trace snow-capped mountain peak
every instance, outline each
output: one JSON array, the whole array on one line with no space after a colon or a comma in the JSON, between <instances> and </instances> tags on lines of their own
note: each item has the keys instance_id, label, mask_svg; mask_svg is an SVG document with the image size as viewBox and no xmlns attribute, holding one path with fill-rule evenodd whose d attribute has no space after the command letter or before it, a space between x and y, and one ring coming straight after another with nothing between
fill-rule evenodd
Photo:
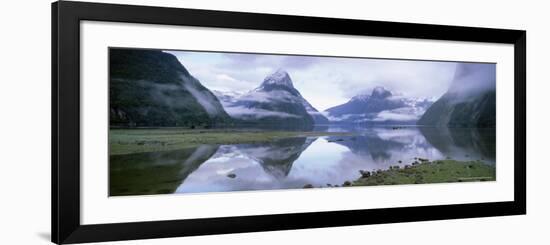
<instances>
[{"instance_id":1,"label":"snow-capped mountain peak","mask_svg":"<svg viewBox=\"0 0 550 245\"><path fill-rule=\"evenodd\" d=\"M403 123L408 124L415 123L416 121L433 102L423 98L407 97L398 93L393 93L383 87L375 87L370 94L361 94L354 96L351 100L346 103L330 108L325 111L326 116L333 122L360 123L391 123L398 124Z\"/></svg>"},{"instance_id":2,"label":"snow-capped mountain peak","mask_svg":"<svg viewBox=\"0 0 550 245\"><path fill-rule=\"evenodd\" d=\"M385 98L392 96L392 92L388 90L381 86L378 86L374 88L372 92L371 97L376 98L384 99Z\"/></svg>"},{"instance_id":3,"label":"snow-capped mountain peak","mask_svg":"<svg viewBox=\"0 0 550 245\"><path fill-rule=\"evenodd\" d=\"M355 96L350 99L353 101L359 101L364 102L372 98L375 99L385 99L389 97L393 96L393 93L383 87L379 86L377 86L372 90L371 94L360 94Z\"/></svg>"},{"instance_id":4,"label":"snow-capped mountain peak","mask_svg":"<svg viewBox=\"0 0 550 245\"><path fill-rule=\"evenodd\" d=\"M292 88L294 88L292 81L288 73L282 69L278 69L277 71L270 75L265 78L262 84L262 86L271 85L275 85L284 86Z\"/></svg>"},{"instance_id":5,"label":"snow-capped mountain peak","mask_svg":"<svg viewBox=\"0 0 550 245\"><path fill-rule=\"evenodd\" d=\"M325 124L329 121L303 97L298 90L293 87L293 83L289 75L286 71L279 69L274 73L266 77L260 86L244 94L231 94L227 92L213 91L221 102L228 114L233 117L245 120L267 120L274 119L269 122L271 122L276 119L289 121L293 120L297 123L301 123L312 124L310 123Z\"/></svg>"}]
</instances>

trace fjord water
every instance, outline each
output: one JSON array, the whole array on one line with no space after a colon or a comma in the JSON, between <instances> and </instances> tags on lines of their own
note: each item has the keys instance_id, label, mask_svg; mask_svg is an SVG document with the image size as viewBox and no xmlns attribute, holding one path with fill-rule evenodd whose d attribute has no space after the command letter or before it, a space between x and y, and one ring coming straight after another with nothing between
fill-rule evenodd
<instances>
[{"instance_id":1,"label":"fjord water","mask_svg":"<svg viewBox=\"0 0 550 245\"><path fill-rule=\"evenodd\" d=\"M331 126L314 130L334 132L350 132L342 136L300 137L286 138L267 143L224 145L202 145L198 147L172 151L141 153L110 156L110 195L129 195L181 193L213 192L302 188L307 185L315 187L340 186L346 181L353 181L360 177L359 170L384 170L396 165L403 166L412 164L417 157L431 160L452 159L463 161L479 160L489 164L495 164L495 128L459 128L402 127L345 127Z\"/></svg>"}]
</instances>

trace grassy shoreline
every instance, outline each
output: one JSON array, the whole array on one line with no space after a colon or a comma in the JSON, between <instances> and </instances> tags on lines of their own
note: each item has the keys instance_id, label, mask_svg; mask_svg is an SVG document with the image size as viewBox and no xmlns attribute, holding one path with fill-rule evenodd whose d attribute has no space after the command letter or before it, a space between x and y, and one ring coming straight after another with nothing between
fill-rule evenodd
<instances>
[{"instance_id":1,"label":"grassy shoreline","mask_svg":"<svg viewBox=\"0 0 550 245\"><path fill-rule=\"evenodd\" d=\"M496 181L496 169L494 165L490 165L480 161L435 160L437 161L425 161L412 165L407 165L403 167L394 166L387 170L381 170L369 172L361 172L362 176L358 179L348 184L352 186L365 186L388 185L415 184L437 183L458 182L489 181Z\"/></svg>"},{"instance_id":2,"label":"grassy shoreline","mask_svg":"<svg viewBox=\"0 0 550 245\"><path fill-rule=\"evenodd\" d=\"M236 144L265 143L280 139L298 137L340 136L352 135L350 133L332 132L315 132L293 131L274 131L252 130L226 129L183 129L173 128L167 129L109 129L109 143L110 155L118 155L136 153L175 150L196 147L200 145L209 144L221 145L222 144Z\"/></svg>"}]
</instances>

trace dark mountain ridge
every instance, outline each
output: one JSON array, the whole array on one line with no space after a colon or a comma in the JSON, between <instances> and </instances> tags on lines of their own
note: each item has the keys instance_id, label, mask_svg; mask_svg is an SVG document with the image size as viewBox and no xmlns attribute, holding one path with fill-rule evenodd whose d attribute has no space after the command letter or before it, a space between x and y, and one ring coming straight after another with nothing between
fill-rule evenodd
<instances>
[{"instance_id":1,"label":"dark mountain ridge","mask_svg":"<svg viewBox=\"0 0 550 245\"><path fill-rule=\"evenodd\" d=\"M116 49L110 49L109 54L110 63L109 70L110 74L109 89L110 125L131 127L136 126L156 127L161 126L208 126L227 123L231 121L230 117L224 110L218 99L195 78L186 69L172 54L154 50Z\"/></svg>"}]
</instances>

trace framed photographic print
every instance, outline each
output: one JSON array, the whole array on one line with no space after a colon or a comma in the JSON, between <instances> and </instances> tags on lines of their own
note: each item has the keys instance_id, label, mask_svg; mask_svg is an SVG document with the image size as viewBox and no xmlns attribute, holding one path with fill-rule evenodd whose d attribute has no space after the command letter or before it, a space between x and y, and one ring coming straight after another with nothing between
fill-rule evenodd
<instances>
[{"instance_id":1,"label":"framed photographic print","mask_svg":"<svg viewBox=\"0 0 550 245\"><path fill-rule=\"evenodd\" d=\"M340 226L526 214L525 100L526 31L390 22L168 8L62 1L52 4L52 241L58 244Z\"/></svg>"}]
</instances>

